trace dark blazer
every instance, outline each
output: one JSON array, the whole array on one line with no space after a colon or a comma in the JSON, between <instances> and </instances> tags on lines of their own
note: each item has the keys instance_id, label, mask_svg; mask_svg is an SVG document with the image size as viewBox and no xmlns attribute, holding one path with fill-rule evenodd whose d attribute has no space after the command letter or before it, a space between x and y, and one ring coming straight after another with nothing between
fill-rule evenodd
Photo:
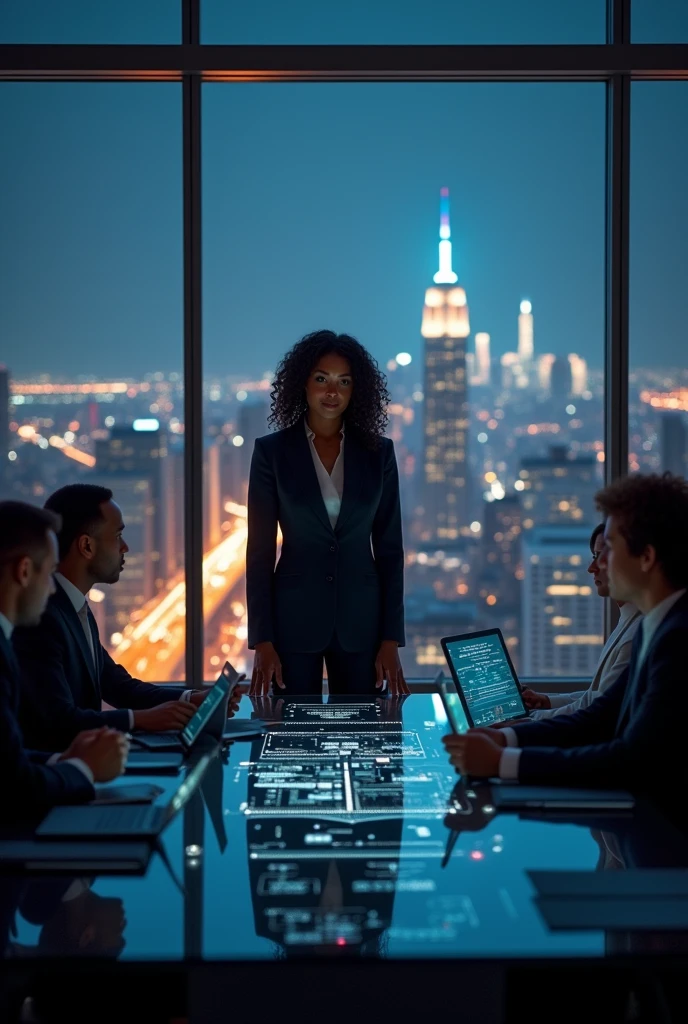
<instances>
[{"instance_id":1,"label":"dark blazer","mask_svg":"<svg viewBox=\"0 0 688 1024\"><path fill-rule=\"evenodd\" d=\"M65 764L47 765L48 754L26 750L17 717L20 695L20 679L19 668L11 645L0 629L0 776L3 780L1 822L42 817L53 805L86 802L94 797L94 788L81 771L73 765Z\"/></svg>"},{"instance_id":2,"label":"dark blazer","mask_svg":"<svg viewBox=\"0 0 688 1024\"><path fill-rule=\"evenodd\" d=\"M637 668L642 636L640 629L636 635L629 668L609 689L588 707L569 716L558 716L547 721L528 723L515 727L518 743L522 748L519 765L519 782L621 787L653 796L664 787L683 790L688 782L688 763L686 759L686 657L688 637L688 597L686 593L671 609L655 632L642 664Z\"/></svg>"},{"instance_id":3,"label":"dark blazer","mask_svg":"<svg viewBox=\"0 0 688 1024\"><path fill-rule=\"evenodd\" d=\"M13 640L22 675L20 722L27 741L32 747L45 750L64 749L80 731L107 725L125 732L130 728L127 709L138 710L153 707L163 702L178 699L185 687L149 684L133 678L124 668L116 664L101 644L95 618L88 612L96 660L95 668L79 617L67 595L58 582L38 627L16 629ZM101 711L101 701L123 710Z\"/></svg>"},{"instance_id":4,"label":"dark blazer","mask_svg":"<svg viewBox=\"0 0 688 1024\"><path fill-rule=\"evenodd\" d=\"M344 651L352 652L373 650L384 639L404 644L403 578L404 563L398 474L392 441L385 439L376 451L367 450L350 431L344 442L344 489L338 523L333 531L323 500L302 419L294 426L256 440L250 471L248 506L247 587L249 646L252 650L258 642L272 641L279 651L312 653L326 650L335 632ZM280 560L275 569L277 527L279 522L283 536Z\"/></svg>"}]
</instances>

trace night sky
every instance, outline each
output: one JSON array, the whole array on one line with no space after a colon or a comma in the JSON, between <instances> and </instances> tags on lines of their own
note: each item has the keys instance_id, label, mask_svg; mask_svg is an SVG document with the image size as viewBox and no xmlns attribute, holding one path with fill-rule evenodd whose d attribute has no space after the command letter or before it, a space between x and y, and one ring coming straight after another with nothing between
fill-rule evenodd
<instances>
[{"instance_id":1,"label":"night sky","mask_svg":"<svg viewBox=\"0 0 688 1024\"><path fill-rule=\"evenodd\" d=\"M534 302L536 352L577 352L601 368L603 347L604 151L605 92L603 85L271 84L210 84L203 91L203 196L205 360L208 373L263 374L302 333L324 326L356 334L382 362L404 348L419 356L422 298L436 268L439 188L450 186L455 269L468 294L472 329L490 332L496 355L515 347L518 304L523 297ZM0 357L18 377L39 373L135 376L154 370L182 370L182 308L181 88L176 84L31 84L0 84L0 224ZM363 18L364 0L346 4L289 3L232 4L206 0L204 40L223 42L497 42L602 41L602 0L567 2L396 2L389 27L381 16L392 4L376 0L374 16ZM684 365L688 207L683 170L688 164L688 83L637 83L632 92L632 364ZM177 41L177 3L155 0L109 3L4 0L0 41ZM635 38L688 39L688 5L654 1L657 17L649 18L650 0L634 1Z\"/></svg>"}]
</instances>

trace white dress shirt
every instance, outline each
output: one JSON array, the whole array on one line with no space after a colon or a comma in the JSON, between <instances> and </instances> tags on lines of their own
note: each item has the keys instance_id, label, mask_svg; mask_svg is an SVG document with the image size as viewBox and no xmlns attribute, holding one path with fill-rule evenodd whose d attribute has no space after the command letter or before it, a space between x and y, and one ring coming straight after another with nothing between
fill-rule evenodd
<instances>
[{"instance_id":1,"label":"white dress shirt","mask_svg":"<svg viewBox=\"0 0 688 1024\"><path fill-rule=\"evenodd\" d=\"M91 770L85 762L78 758L71 758L59 763L71 764L84 774L90 783L93 784L94 780ZM14 626L4 614L0 613L0 626L8 642L11 642ZM53 765L58 762L61 755L57 753L48 758L46 765Z\"/></svg>"},{"instance_id":2,"label":"white dress shirt","mask_svg":"<svg viewBox=\"0 0 688 1024\"><path fill-rule=\"evenodd\" d=\"M87 617L87 598L74 584L60 573L56 572L54 576L55 581L60 585L69 599L77 614L85 634L93 662L94 672L96 663L92 632ZM133 710L127 709L129 718L129 728L133 730L135 723ZM179 699L189 701L193 690L184 690Z\"/></svg>"},{"instance_id":3,"label":"white dress shirt","mask_svg":"<svg viewBox=\"0 0 688 1024\"><path fill-rule=\"evenodd\" d=\"M590 687L581 693L555 694L550 695L551 708L534 711L530 716L530 721L546 720L564 714L571 714L588 706L620 677L630 663L633 641L641 619L641 613L633 604L624 603L620 610L619 621L604 645Z\"/></svg>"},{"instance_id":4,"label":"white dress shirt","mask_svg":"<svg viewBox=\"0 0 688 1024\"><path fill-rule=\"evenodd\" d=\"M14 627L10 621L4 614L0 613L0 626L8 642L10 642Z\"/></svg>"},{"instance_id":5,"label":"white dress shirt","mask_svg":"<svg viewBox=\"0 0 688 1024\"><path fill-rule=\"evenodd\" d=\"M636 666L636 671L642 664L649 648L652 639L657 629L670 610L686 592L686 588L675 592L658 604L640 620L642 632L642 642ZM517 737L514 729L506 727L503 731L505 738L506 746L500 758L499 775L502 779L514 780L518 779L518 772L521 750L517 745Z\"/></svg>"},{"instance_id":6,"label":"white dress shirt","mask_svg":"<svg viewBox=\"0 0 688 1024\"><path fill-rule=\"evenodd\" d=\"M322 462L314 444L315 434L310 428L306 419L304 417L304 424L319 485L325 507L333 529L336 526L341 506L344 484L344 425L340 432L340 451L330 475Z\"/></svg>"}]
</instances>

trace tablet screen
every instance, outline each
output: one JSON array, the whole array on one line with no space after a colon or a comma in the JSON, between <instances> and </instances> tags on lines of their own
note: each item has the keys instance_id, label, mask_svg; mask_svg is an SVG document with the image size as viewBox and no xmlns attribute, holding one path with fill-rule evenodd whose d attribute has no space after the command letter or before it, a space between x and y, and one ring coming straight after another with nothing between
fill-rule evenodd
<instances>
[{"instance_id":1,"label":"tablet screen","mask_svg":"<svg viewBox=\"0 0 688 1024\"><path fill-rule=\"evenodd\" d=\"M464 698L469 715L474 727L488 726L494 723L524 717L527 713L523 703L518 684L515 678L498 634L454 639L446 642L446 649L455 678Z\"/></svg>"}]
</instances>

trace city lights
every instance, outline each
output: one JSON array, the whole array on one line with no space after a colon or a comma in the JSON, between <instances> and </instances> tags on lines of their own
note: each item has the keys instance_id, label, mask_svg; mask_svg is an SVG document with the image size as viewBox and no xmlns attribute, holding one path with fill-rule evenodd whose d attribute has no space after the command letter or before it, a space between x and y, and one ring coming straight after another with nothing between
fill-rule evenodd
<instances>
[{"instance_id":1,"label":"city lights","mask_svg":"<svg viewBox=\"0 0 688 1024\"><path fill-rule=\"evenodd\" d=\"M410 365L412 361L412 356L407 352L401 352L396 355L396 361L400 366L404 367Z\"/></svg>"}]
</instances>

